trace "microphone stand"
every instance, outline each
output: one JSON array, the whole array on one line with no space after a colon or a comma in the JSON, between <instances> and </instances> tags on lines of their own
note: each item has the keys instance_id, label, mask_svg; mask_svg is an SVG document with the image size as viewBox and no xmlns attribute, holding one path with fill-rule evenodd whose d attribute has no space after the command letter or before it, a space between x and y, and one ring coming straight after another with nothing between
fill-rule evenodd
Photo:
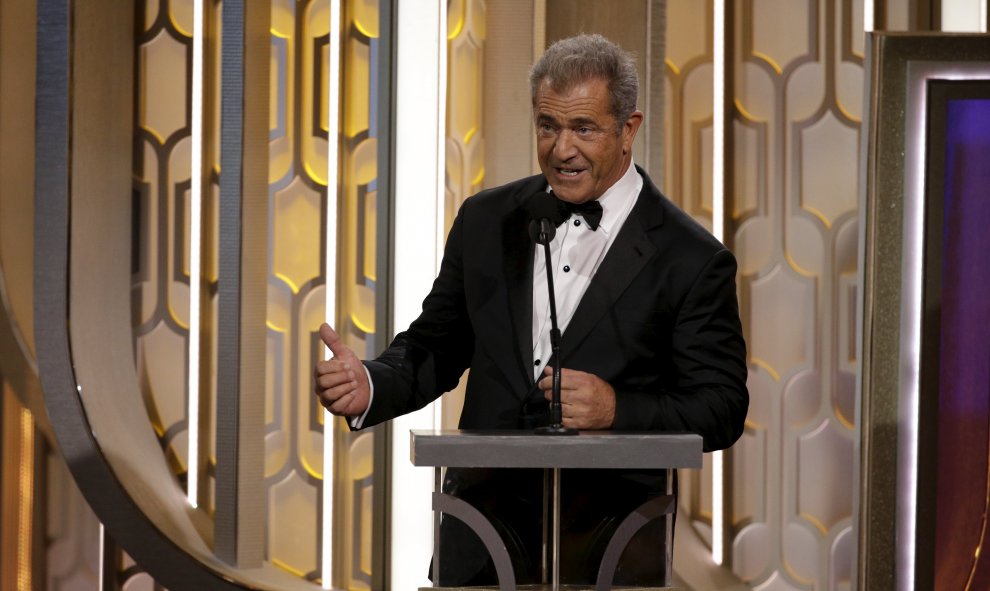
<instances>
[{"instance_id":1,"label":"microphone stand","mask_svg":"<svg viewBox=\"0 0 990 591\"><path fill-rule=\"evenodd\" d=\"M543 245L546 261L546 266L549 296L551 325L550 336L552 354L551 358L556 360L552 374L552 397L550 407L551 425L536 428L535 433L543 435L577 435L577 430L562 426L561 396L560 391L561 383L561 369L560 365L561 355L561 335L557 321L555 294L553 279L550 243L556 229L548 219L544 218L539 221L540 227L538 242Z\"/></svg>"},{"instance_id":2,"label":"microphone stand","mask_svg":"<svg viewBox=\"0 0 990 591\"><path fill-rule=\"evenodd\" d=\"M550 407L551 425L535 428L535 434L555 436L578 434L577 430L562 426L561 395L561 335L557 321L555 291L553 279L550 243L556 231L555 225L547 218L540 218L538 235L534 236L536 242L543 245L546 263L547 280L549 296L551 327L550 334L552 353L551 358L554 362L552 374L552 394ZM550 582L552 591L560 590L559 566L560 562L560 495L561 479L560 468L544 469L543 524L543 544L541 578L544 584Z\"/></svg>"}]
</instances>

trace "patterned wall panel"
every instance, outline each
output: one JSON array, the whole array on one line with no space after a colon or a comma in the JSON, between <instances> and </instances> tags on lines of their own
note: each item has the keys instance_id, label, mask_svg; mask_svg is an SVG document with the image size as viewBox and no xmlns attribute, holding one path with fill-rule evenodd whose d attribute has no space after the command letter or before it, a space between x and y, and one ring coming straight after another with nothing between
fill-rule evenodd
<instances>
[{"instance_id":1,"label":"patterned wall panel","mask_svg":"<svg viewBox=\"0 0 990 591\"><path fill-rule=\"evenodd\" d=\"M322 411L312 395L311 366L324 352L316 330L325 319L326 276L327 114L329 0L273 0L272 5L267 323L265 463L267 515L266 560L292 573L316 582L321 568L323 515L321 502L324 473ZM139 20L135 184L134 314L136 359L149 415L176 474L184 482L187 468L189 265L190 118L193 0L147 0ZM344 3L340 180L339 276L333 280L343 316L333 320L352 348L371 356L375 348L376 134L378 1L350 0ZM366 589L370 583L371 545L372 434L351 435L343 424L336 431L334 530L337 568L335 586ZM202 350L199 366L206 410L215 409L217 211L219 47L219 3L214 3L207 16L205 134L205 158L209 176L204 192L203 271L204 300ZM215 459L212 415L206 421L207 475L212 476ZM212 477L200 497L212 510Z\"/></svg>"},{"instance_id":2,"label":"patterned wall panel","mask_svg":"<svg viewBox=\"0 0 990 591\"><path fill-rule=\"evenodd\" d=\"M484 135L482 125L484 50L486 31L486 9L483 0L450 0L448 4L448 70L446 152L446 208L445 232L449 229L457 210L465 198L481 190L485 174Z\"/></svg>"},{"instance_id":3,"label":"patterned wall panel","mask_svg":"<svg viewBox=\"0 0 990 591\"><path fill-rule=\"evenodd\" d=\"M853 562L852 511L856 352L857 245L858 177L863 69L862 3L857 0L735 0L735 46L729 59L735 80L731 159L734 182L729 199L731 218L728 242L738 256L740 303L749 350L751 405L745 434L732 452L730 567L755 589L849 589ZM711 90L712 2L670 1L667 55L668 100L667 123L672 149L667 153L668 191L694 216L710 226ZM684 500L695 525L705 537L710 536L710 479L707 470L686 481Z\"/></svg>"},{"instance_id":4,"label":"patterned wall panel","mask_svg":"<svg viewBox=\"0 0 990 591\"><path fill-rule=\"evenodd\" d=\"M138 5L136 51L137 73L133 195L134 235L132 298L136 366L148 415L180 486L186 487L189 465L189 356L190 290L191 148L193 28L194 0L148 0ZM200 374L200 395L207 401L200 406L206 412L200 434L206 482L200 487L199 504L211 515L214 507L215 427L208 410L215 408L216 319L219 151L215 147L219 138L218 95L219 44L207 42L204 69L206 76L204 157L206 178L203 195L202 272L203 305L200 359L196 360ZM102 584L114 589L162 589L112 541L106 540L104 550L117 567ZM219 0L209 0L206 21L210 39L219 39L220 21L215 17ZM89 543L96 549L99 532Z\"/></svg>"},{"instance_id":5,"label":"patterned wall panel","mask_svg":"<svg viewBox=\"0 0 990 591\"><path fill-rule=\"evenodd\" d=\"M367 358L376 356L382 340L376 319L377 269L377 246L382 243L377 233L378 175L378 132L379 5L379 0L350 0L344 3L342 41L342 95L339 145L340 149L339 225L337 290L340 310L335 326L344 330L344 339L352 349ZM373 468L374 438L371 432L353 434L343 425L337 431L336 477L338 497L335 532L337 555L336 585L350 589L365 589L371 586L373 490L375 476Z\"/></svg>"},{"instance_id":6,"label":"patterned wall panel","mask_svg":"<svg viewBox=\"0 0 990 591\"><path fill-rule=\"evenodd\" d=\"M664 150L664 193L705 226L711 228L711 167L712 83L712 1L701 3L691 0L667 0L667 21L669 25L666 32L664 105L663 114L666 128L664 134L668 148Z\"/></svg>"},{"instance_id":7,"label":"patterned wall panel","mask_svg":"<svg viewBox=\"0 0 990 591\"><path fill-rule=\"evenodd\" d=\"M313 418L312 396L304 396L310 385L300 368L312 358L312 320L323 316L325 275L321 263L321 223L326 201L326 138L313 107L320 75L314 71L319 38L327 36L328 7L304 2L281 1L272 3L271 34L271 86L269 134L269 261L267 316L265 478L268 500L266 557L275 564L304 578L315 579L319 576L320 536L318 513L322 483L322 426ZM322 7L323 19L316 18Z\"/></svg>"},{"instance_id":8,"label":"patterned wall panel","mask_svg":"<svg viewBox=\"0 0 990 591\"><path fill-rule=\"evenodd\" d=\"M146 2L138 17L136 114L135 133L134 208L136 250L133 263L132 306L135 340L135 358L149 416L174 472L184 479L188 454L187 391L187 357L189 333L189 292L187 211L190 180L190 63L192 51L192 0Z\"/></svg>"},{"instance_id":9,"label":"patterned wall panel","mask_svg":"<svg viewBox=\"0 0 990 591\"><path fill-rule=\"evenodd\" d=\"M187 480L188 458L189 285L190 259L191 124L193 0L149 0L138 9L136 116L134 164L134 239L132 302L137 368L148 413L172 467L183 486ZM218 257L219 93L219 0L209 0L205 27L211 31L205 46L204 148L205 178L202 213L203 218L201 282L202 300L199 370L203 412L216 407L216 318ZM216 462L214 421L205 419L200 433L206 483L200 487L200 505L213 512L213 475Z\"/></svg>"},{"instance_id":10,"label":"patterned wall panel","mask_svg":"<svg viewBox=\"0 0 990 591\"><path fill-rule=\"evenodd\" d=\"M448 34L445 178L445 222L442 231L445 237L463 200L482 190L485 177L485 148L483 118L484 110L484 91L483 84L485 57L486 23L487 10L484 0L448 0ZM456 428L463 404L465 376L456 389L442 398L443 419L443 428Z\"/></svg>"},{"instance_id":11,"label":"patterned wall panel","mask_svg":"<svg viewBox=\"0 0 990 591\"><path fill-rule=\"evenodd\" d=\"M272 82L270 136L270 209L268 316L268 389L266 443L266 484L268 488L268 559L306 579L317 580L321 569L323 516L320 511L325 469L323 454L323 414L312 394L311 367L324 351L316 332L321 322L331 320L351 347L369 357L375 346L375 248L377 153L375 119L378 12L376 2L346 1L344 9L339 201L339 274L335 281L341 317L326 320L325 231L327 188L327 105L329 21L330 4L327 0L297 1L282 0L272 4ZM352 435L342 423L336 427L333 483L338 501L334 512L335 584L346 588L367 588L370 583L372 459L372 434Z\"/></svg>"}]
</instances>

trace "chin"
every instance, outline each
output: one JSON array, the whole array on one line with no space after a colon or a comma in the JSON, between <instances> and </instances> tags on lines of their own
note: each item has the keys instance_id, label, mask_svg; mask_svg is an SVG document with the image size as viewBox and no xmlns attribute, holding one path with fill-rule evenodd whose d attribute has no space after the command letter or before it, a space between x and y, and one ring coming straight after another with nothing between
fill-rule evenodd
<instances>
[{"instance_id":1,"label":"chin","mask_svg":"<svg viewBox=\"0 0 990 591\"><path fill-rule=\"evenodd\" d=\"M594 199L592 192L587 190L565 187L554 187L551 185L556 196L562 200L572 203L582 203Z\"/></svg>"}]
</instances>

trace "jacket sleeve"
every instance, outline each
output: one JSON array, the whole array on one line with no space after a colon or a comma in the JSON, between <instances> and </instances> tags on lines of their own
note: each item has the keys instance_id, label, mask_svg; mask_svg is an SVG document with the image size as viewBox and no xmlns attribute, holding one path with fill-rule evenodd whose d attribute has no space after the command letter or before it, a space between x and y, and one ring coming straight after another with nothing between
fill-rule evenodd
<instances>
[{"instance_id":1,"label":"jacket sleeve","mask_svg":"<svg viewBox=\"0 0 990 591\"><path fill-rule=\"evenodd\" d=\"M730 251L722 249L715 252L694 280L677 312L671 336L671 364L677 374L663 383L672 385L660 391L633 390L616 392L616 413L613 428L617 430L657 430L694 432L703 436L705 452L730 447L742 434L748 407L746 352L739 316L735 284L736 262Z\"/></svg>"}]
</instances>

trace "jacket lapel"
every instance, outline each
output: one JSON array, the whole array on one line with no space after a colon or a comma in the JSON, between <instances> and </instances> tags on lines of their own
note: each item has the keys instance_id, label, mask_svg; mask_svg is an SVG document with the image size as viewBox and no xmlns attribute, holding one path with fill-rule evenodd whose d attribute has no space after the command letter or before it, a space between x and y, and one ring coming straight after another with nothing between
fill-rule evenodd
<instances>
[{"instance_id":1,"label":"jacket lapel","mask_svg":"<svg viewBox=\"0 0 990 591\"><path fill-rule=\"evenodd\" d=\"M562 351L564 364L602 317L613 305L656 252L656 248L648 233L662 224L663 216L660 194L645 173L637 167L644 180L643 187L636 203L591 281L562 337Z\"/></svg>"},{"instance_id":2,"label":"jacket lapel","mask_svg":"<svg viewBox=\"0 0 990 591\"><path fill-rule=\"evenodd\" d=\"M511 347L513 354L498 355L498 359L504 364L503 370L507 376L522 376L526 385L533 381L533 374L528 355L533 350L532 337L532 302L534 246L528 235L528 216L522 207L517 207L504 219L502 231L503 241L503 271L507 293L510 324L508 328L512 332Z\"/></svg>"}]
</instances>

